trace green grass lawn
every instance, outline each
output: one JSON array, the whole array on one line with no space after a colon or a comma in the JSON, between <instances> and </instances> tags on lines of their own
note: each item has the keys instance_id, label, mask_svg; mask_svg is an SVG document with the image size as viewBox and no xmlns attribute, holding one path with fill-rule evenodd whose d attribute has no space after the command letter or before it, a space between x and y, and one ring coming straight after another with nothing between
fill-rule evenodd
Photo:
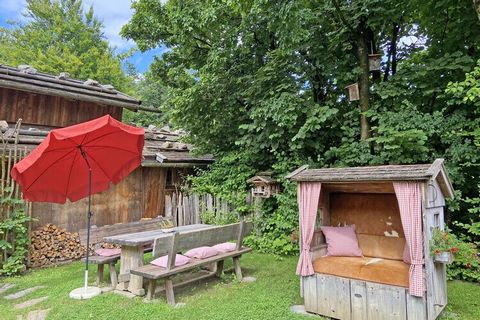
<instances>
[{"instance_id":1,"label":"green grass lawn","mask_svg":"<svg viewBox=\"0 0 480 320\"><path fill-rule=\"evenodd\" d=\"M0 319L15 319L18 314L26 315L29 310L51 308L47 319L119 319L236 319L309 319L307 317L290 313L289 306L296 304L301 304L302 300L299 296L299 279L295 275L296 257L291 257L279 259L270 255L254 253L242 256L242 265L245 276L254 276L258 280L253 283L238 283L230 271L220 280L205 281L176 291L176 300L187 304L181 308L173 308L167 305L163 296L150 303L145 303L142 298L131 299L112 293L106 293L92 299L84 301L73 300L68 297L69 291L82 285L83 275L83 264L79 263L33 271L23 276L1 279L0 283L15 283L16 287L9 290L6 294L37 285L48 286L14 302L0 298ZM480 285L452 281L449 285L449 296L448 319L457 319L476 320L480 319ZM37 297L50 296L47 300L31 308L19 311L13 309L13 304ZM94 278L94 272L91 272L91 282ZM231 263L227 263L227 269L231 268Z\"/></svg>"}]
</instances>

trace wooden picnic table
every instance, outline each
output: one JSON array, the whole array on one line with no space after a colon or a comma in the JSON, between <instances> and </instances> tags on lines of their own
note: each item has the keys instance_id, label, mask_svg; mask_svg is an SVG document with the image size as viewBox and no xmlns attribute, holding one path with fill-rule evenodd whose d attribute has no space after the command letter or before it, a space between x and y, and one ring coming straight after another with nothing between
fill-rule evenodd
<instances>
[{"instance_id":1,"label":"wooden picnic table","mask_svg":"<svg viewBox=\"0 0 480 320\"><path fill-rule=\"evenodd\" d=\"M144 265L144 247L152 244L156 238L167 237L172 233L163 232L161 229L155 230L124 234L114 236L104 237L104 242L116 244L121 246L120 267L120 272L118 278L118 282L117 289L129 291L136 295L142 296L146 293L143 287L143 277L130 274L130 270ZM175 227L173 232L179 232L190 231L215 227L211 225L201 224L192 224L183 226Z\"/></svg>"}]
</instances>

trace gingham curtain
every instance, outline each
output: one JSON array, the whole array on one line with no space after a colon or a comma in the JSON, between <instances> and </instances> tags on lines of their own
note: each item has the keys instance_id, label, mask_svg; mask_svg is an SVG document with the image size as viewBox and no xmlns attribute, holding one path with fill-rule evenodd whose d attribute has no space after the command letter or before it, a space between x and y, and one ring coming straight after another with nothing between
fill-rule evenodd
<instances>
[{"instance_id":1,"label":"gingham curtain","mask_svg":"<svg viewBox=\"0 0 480 320\"><path fill-rule=\"evenodd\" d=\"M317 182L299 182L297 189L297 198L299 209L299 220L301 240L301 251L299 261L297 266L296 275L309 276L315 273L314 272L310 252L310 245L313 237L321 188L321 183Z\"/></svg>"},{"instance_id":2,"label":"gingham curtain","mask_svg":"<svg viewBox=\"0 0 480 320\"><path fill-rule=\"evenodd\" d=\"M407 245L409 249L411 262L409 272L409 294L413 296L423 297L425 289L425 281L423 273L424 257L423 246L421 200L421 189L419 183L411 182L396 182L393 184L395 191L400 211L401 219Z\"/></svg>"}]
</instances>

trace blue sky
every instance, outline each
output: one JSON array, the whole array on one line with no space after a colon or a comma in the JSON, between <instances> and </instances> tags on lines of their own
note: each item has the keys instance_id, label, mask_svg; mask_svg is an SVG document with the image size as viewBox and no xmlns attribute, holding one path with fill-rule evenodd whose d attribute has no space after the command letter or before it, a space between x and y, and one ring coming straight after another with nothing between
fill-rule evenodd
<instances>
[{"instance_id":1,"label":"blue sky","mask_svg":"<svg viewBox=\"0 0 480 320\"><path fill-rule=\"evenodd\" d=\"M134 42L121 38L119 34L121 27L128 22L133 12L130 8L131 0L83 0L84 8L88 9L92 4L94 9L95 15L104 23L104 34L106 38L110 43L119 53L124 52L135 46ZM25 7L26 0L0 0L0 26L8 26L7 20L19 20L23 18L21 14ZM161 55L161 53L167 50L164 46L144 52L137 51L130 57L128 61L134 64L138 72L143 73L147 70L155 55Z\"/></svg>"}]
</instances>

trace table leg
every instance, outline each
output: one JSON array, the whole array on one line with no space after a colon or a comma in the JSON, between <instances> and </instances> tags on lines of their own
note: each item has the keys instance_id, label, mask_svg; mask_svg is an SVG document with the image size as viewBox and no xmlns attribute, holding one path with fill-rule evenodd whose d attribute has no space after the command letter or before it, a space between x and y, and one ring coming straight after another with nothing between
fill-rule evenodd
<instances>
[{"instance_id":1,"label":"table leg","mask_svg":"<svg viewBox=\"0 0 480 320\"><path fill-rule=\"evenodd\" d=\"M130 274L130 270L138 267L143 266L144 256L143 246L138 247L136 246L128 246L122 245L121 249L120 266L120 270L119 281L117 289L122 290L127 290L131 292L136 295L142 296L146 293L143 287L143 277Z\"/></svg>"}]
</instances>

